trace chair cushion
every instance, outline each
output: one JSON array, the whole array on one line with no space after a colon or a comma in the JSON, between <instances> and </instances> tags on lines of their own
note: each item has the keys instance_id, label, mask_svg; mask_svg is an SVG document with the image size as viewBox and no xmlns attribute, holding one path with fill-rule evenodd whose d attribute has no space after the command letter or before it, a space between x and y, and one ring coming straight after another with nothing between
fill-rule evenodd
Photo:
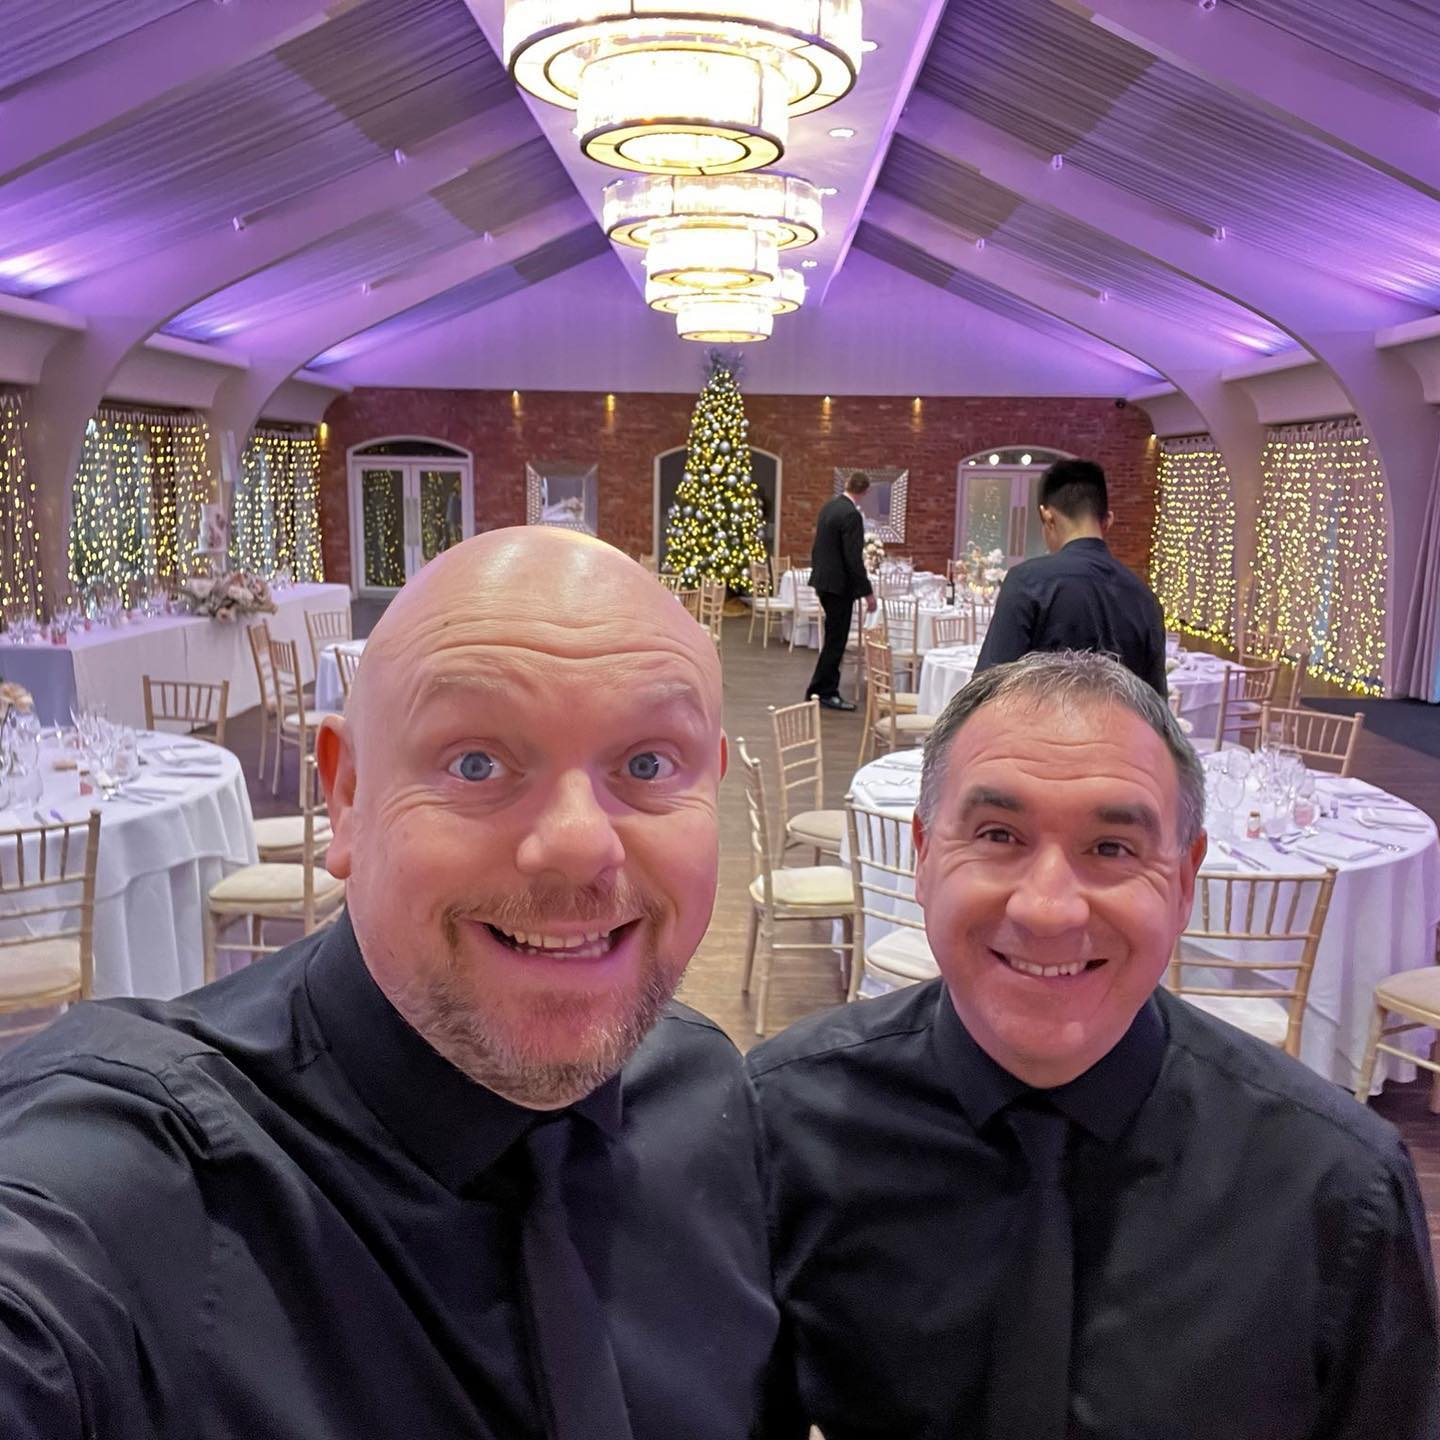
<instances>
[{"instance_id":1,"label":"chair cushion","mask_svg":"<svg viewBox=\"0 0 1440 1440\"><path fill-rule=\"evenodd\" d=\"M906 734L928 734L937 722L938 716L920 713L911 714L898 714L895 718L895 726L898 732Z\"/></svg>"},{"instance_id":2,"label":"chair cushion","mask_svg":"<svg viewBox=\"0 0 1440 1440\"><path fill-rule=\"evenodd\" d=\"M940 973L924 931L908 927L898 927L868 947L865 953L865 967L890 983L916 984L935 978Z\"/></svg>"},{"instance_id":3,"label":"chair cushion","mask_svg":"<svg viewBox=\"0 0 1440 1440\"><path fill-rule=\"evenodd\" d=\"M209 892L210 899L217 903L229 905L257 904L262 905L293 904L298 907L303 903L304 867L301 863L262 863L243 867L216 884ZM344 891L344 883L317 866L314 875L315 902L319 904L338 897Z\"/></svg>"},{"instance_id":4,"label":"chair cushion","mask_svg":"<svg viewBox=\"0 0 1440 1440\"><path fill-rule=\"evenodd\" d=\"M1375 997L1377 1002L1409 1014L1440 1017L1440 966L1432 965L1390 975L1376 986Z\"/></svg>"},{"instance_id":5,"label":"chair cushion","mask_svg":"<svg viewBox=\"0 0 1440 1440\"><path fill-rule=\"evenodd\" d=\"M333 716L334 712L307 709L304 713L304 717L307 728L317 728L324 719ZM288 712L284 718L284 723L287 728L298 728L300 717L299 712Z\"/></svg>"},{"instance_id":6,"label":"chair cushion","mask_svg":"<svg viewBox=\"0 0 1440 1440\"><path fill-rule=\"evenodd\" d=\"M287 815L260 819L253 822L253 831L258 851L263 852L269 850L302 850L304 842L304 817L300 815ZM333 838L328 816L316 815L313 836L316 846L324 846Z\"/></svg>"},{"instance_id":7,"label":"chair cushion","mask_svg":"<svg viewBox=\"0 0 1440 1440\"><path fill-rule=\"evenodd\" d=\"M1252 1036L1276 1047L1284 1046L1289 1026L1289 1011L1284 1003L1257 997L1233 997L1184 994L1183 998L1194 1007L1230 1024Z\"/></svg>"},{"instance_id":8,"label":"chair cushion","mask_svg":"<svg viewBox=\"0 0 1440 1440\"><path fill-rule=\"evenodd\" d=\"M81 977L79 942L77 938L38 938L22 945L0 948L0 1002L12 1002L33 996L48 996L79 988Z\"/></svg>"},{"instance_id":9,"label":"chair cushion","mask_svg":"<svg viewBox=\"0 0 1440 1440\"><path fill-rule=\"evenodd\" d=\"M798 813L790 819L787 826L787 834L791 839L810 843L838 854L845 828L845 813L841 810L814 810Z\"/></svg>"},{"instance_id":10,"label":"chair cushion","mask_svg":"<svg viewBox=\"0 0 1440 1440\"><path fill-rule=\"evenodd\" d=\"M814 908L829 911L841 911L853 905L853 890L850 869L842 866L806 866L772 870L772 890L777 905L792 908ZM764 904L763 882L758 876L750 885L750 895L756 904Z\"/></svg>"}]
</instances>

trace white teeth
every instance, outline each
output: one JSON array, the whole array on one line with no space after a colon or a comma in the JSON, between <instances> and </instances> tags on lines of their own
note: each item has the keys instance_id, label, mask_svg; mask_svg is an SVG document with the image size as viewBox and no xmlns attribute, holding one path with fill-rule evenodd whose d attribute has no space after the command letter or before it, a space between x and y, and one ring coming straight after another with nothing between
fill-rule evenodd
<instances>
[{"instance_id":1,"label":"white teeth","mask_svg":"<svg viewBox=\"0 0 1440 1440\"><path fill-rule=\"evenodd\" d=\"M502 931L518 946L534 950L576 951L595 946L600 942L608 943L611 931L587 932L581 936L564 937L535 933Z\"/></svg>"},{"instance_id":2,"label":"white teeth","mask_svg":"<svg viewBox=\"0 0 1440 1440\"><path fill-rule=\"evenodd\" d=\"M1041 966L1007 956L1006 960L1009 965L1021 973L1039 978L1052 978L1080 974L1086 967L1086 962L1082 961L1056 966Z\"/></svg>"}]
</instances>

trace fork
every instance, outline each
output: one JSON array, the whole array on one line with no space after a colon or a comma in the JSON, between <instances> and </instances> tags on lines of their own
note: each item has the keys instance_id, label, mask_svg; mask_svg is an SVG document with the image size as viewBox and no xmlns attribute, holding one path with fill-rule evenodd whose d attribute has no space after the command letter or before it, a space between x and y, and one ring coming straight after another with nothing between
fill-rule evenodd
<instances>
[{"instance_id":1,"label":"fork","mask_svg":"<svg viewBox=\"0 0 1440 1440\"><path fill-rule=\"evenodd\" d=\"M1375 846L1385 851L1396 853L1401 853L1407 848L1403 845L1387 842L1370 835L1362 835L1336 828L1331 832L1353 840Z\"/></svg>"}]
</instances>

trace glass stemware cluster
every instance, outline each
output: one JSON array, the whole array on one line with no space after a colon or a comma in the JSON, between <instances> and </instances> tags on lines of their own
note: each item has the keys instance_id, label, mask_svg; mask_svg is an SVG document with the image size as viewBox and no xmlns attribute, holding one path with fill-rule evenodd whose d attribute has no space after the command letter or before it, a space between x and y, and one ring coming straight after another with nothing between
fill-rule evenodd
<instances>
[{"instance_id":1,"label":"glass stemware cluster","mask_svg":"<svg viewBox=\"0 0 1440 1440\"><path fill-rule=\"evenodd\" d=\"M1263 834L1276 841L1297 829L1306 834L1313 833L1320 812L1314 773L1310 771L1298 749L1278 737L1266 736L1255 753L1236 746L1206 756L1207 806L1216 833L1243 834L1250 814L1258 813Z\"/></svg>"},{"instance_id":2,"label":"glass stemware cluster","mask_svg":"<svg viewBox=\"0 0 1440 1440\"><path fill-rule=\"evenodd\" d=\"M71 716L74 726L73 734L64 737L84 758L91 773L103 788L112 787L132 776L138 768L138 741L134 730L109 720L104 706L77 706L71 707Z\"/></svg>"},{"instance_id":3,"label":"glass stemware cluster","mask_svg":"<svg viewBox=\"0 0 1440 1440\"><path fill-rule=\"evenodd\" d=\"M38 800L43 790L43 779L39 763L41 724L33 712L11 706L0 725L0 808L7 808L16 804Z\"/></svg>"}]
</instances>

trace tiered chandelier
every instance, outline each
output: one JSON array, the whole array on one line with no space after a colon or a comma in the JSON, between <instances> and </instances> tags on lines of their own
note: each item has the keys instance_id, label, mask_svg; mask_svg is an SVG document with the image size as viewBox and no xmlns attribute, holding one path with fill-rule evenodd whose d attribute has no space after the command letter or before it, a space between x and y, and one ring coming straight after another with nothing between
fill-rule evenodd
<instances>
[{"instance_id":1,"label":"tiered chandelier","mask_svg":"<svg viewBox=\"0 0 1440 1440\"><path fill-rule=\"evenodd\" d=\"M724 175L775 163L785 152L790 117L819 110L840 100L854 86L861 58L861 0L517 0L507 0L504 30L505 61L517 83L542 100L577 111L576 133L586 156L616 168L674 175Z\"/></svg>"},{"instance_id":2,"label":"tiered chandelier","mask_svg":"<svg viewBox=\"0 0 1440 1440\"><path fill-rule=\"evenodd\" d=\"M775 315L793 312L803 303L806 283L798 270L781 265L781 252L813 243L822 233L821 199L817 188L800 178L775 173L714 177L643 176L616 180L605 188L602 220L609 239L646 250L646 301L652 308L675 315L680 336L708 343L741 343L769 338Z\"/></svg>"}]
</instances>

